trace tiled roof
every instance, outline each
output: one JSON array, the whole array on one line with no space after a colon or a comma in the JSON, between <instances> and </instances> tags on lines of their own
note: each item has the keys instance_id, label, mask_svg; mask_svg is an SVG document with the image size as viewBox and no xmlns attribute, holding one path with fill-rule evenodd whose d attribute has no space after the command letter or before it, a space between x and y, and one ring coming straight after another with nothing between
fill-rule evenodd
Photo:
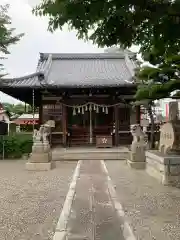
<instances>
[{"instance_id":1,"label":"tiled roof","mask_svg":"<svg viewBox=\"0 0 180 240\"><path fill-rule=\"evenodd\" d=\"M22 77L16 78L6 79L8 78L2 79L1 78L0 87L6 86L9 87L32 87L30 86L39 87L41 86L40 82L41 76L39 72L36 73ZM45 74L41 73L43 78L44 78L44 75Z\"/></svg>"},{"instance_id":2,"label":"tiled roof","mask_svg":"<svg viewBox=\"0 0 180 240\"><path fill-rule=\"evenodd\" d=\"M81 54L61 54L41 53L36 73L29 75L24 77L11 79L7 79L2 82L1 86L16 87L39 87L44 86L48 87L52 86L57 87L94 87L103 86L101 87L110 86L119 86L133 84L132 79L134 74L133 70L135 66L131 56L121 52L122 53L110 53L88 54L85 53Z\"/></svg>"}]
</instances>

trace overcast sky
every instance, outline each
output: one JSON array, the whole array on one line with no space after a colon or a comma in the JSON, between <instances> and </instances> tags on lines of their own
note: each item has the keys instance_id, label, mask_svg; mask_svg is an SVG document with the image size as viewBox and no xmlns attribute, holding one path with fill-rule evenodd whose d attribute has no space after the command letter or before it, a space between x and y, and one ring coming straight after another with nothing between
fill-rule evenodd
<instances>
[{"instance_id":1,"label":"overcast sky","mask_svg":"<svg viewBox=\"0 0 180 240\"><path fill-rule=\"evenodd\" d=\"M16 28L15 33L25 33L25 36L15 45L14 45L9 49L11 54L9 55L7 60L4 63L6 70L9 74L10 77L16 77L26 75L34 72L36 68L40 52L44 52L75 53L87 53L104 52L104 49L101 49L94 45L90 42L84 42L83 40L79 40L76 36L76 32L74 31L69 32L67 26L63 28L63 32L59 30L53 33L53 34L47 31L48 23L48 19L44 17L37 17L32 14L32 7L39 3L41 0L0 0L0 4L10 4L9 14L12 19L12 27ZM4 101L9 102L16 103L17 101L0 92L0 102ZM137 51L136 47L131 49Z\"/></svg>"},{"instance_id":2,"label":"overcast sky","mask_svg":"<svg viewBox=\"0 0 180 240\"><path fill-rule=\"evenodd\" d=\"M47 31L48 22L47 18L42 18L32 15L32 6L39 2L39 0L0 0L0 4L6 3L10 4L9 14L12 19L12 26L16 29L15 33L25 33L25 35L20 42L10 48L11 53L8 58L4 63L7 71L12 77L21 76L32 73L35 71L40 52L52 52L73 53L80 52L78 53L89 52L103 52L103 49L98 49L98 47L89 42L85 42L82 40L78 40L76 36L76 32L74 31L69 32L66 26L62 31L58 30L53 34ZM15 101L5 95L0 93L0 101Z\"/></svg>"}]
</instances>

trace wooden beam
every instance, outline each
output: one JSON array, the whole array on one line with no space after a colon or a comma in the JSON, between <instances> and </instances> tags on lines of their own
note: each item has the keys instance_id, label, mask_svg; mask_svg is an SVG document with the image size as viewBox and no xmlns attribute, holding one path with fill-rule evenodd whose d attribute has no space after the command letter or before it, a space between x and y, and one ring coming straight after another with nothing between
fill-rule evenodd
<instances>
[{"instance_id":1,"label":"wooden beam","mask_svg":"<svg viewBox=\"0 0 180 240\"><path fill-rule=\"evenodd\" d=\"M76 94L78 95L72 95L68 97L73 98L89 98L91 97L87 94L81 94L83 95ZM91 99L92 97L101 98L106 98L111 96L107 94L92 94Z\"/></svg>"},{"instance_id":2,"label":"wooden beam","mask_svg":"<svg viewBox=\"0 0 180 240\"><path fill-rule=\"evenodd\" d=\"M54 101L62 100L62 97L50 96L42 96L42 100L54 100L52 101L56 100Z\"/></svg>"},{"instance_id":3,"label":"wooden beam","mask_svg":"<svg viewBox=\"0 0 180 240\"><path fill-rule=\"evenodd\" d=\"M123 99L127 99L132 100L134 96L135 95L120 95L116 98Z\"/></svg>"}]
</instances>

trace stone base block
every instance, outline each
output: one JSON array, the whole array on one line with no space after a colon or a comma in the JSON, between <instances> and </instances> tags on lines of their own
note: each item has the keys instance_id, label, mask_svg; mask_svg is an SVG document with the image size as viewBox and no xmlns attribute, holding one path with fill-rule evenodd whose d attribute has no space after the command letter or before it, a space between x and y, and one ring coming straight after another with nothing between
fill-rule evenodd
<instances>
[{"instance_id":1,"label":"stone base block","mask_svg":"<svg viewBox=\"0 0 180 240\"><path fill-rule=\"evenodd\" d=\"M53 164L56 164L51 162L45 163L37 163L27 162L26 165L26 170L31 171L48 171L55 167L55 165Z\"/></svg>"},{"instance_id":2,"label":"stone base block","mask_svg":"<svg viewBox=\"0 0 180 240\"><path fill-rule=\"evenodd\" d=\"M164 185L179 186L180 184L180 155L164 155L162 154L158 151L152 151L152 150L146 152L146 172L151 176L155 178L161 183Z\"/></svg>"},{"instance_id":3,"label":"stone base block","mask_svg":"<svg viewBox=\"0 0 180 240\"><path fill-rule=\"evenodd\" d=\"M147 164L146 171L150 176L155 178L162 184L166 186L180 186L180 176L176 176L164 174L160 172L159 172L154 168L148 165Z\"/></svg>"},{"instance_id":4,"label":"stone base block","mask_svg":"<svg viewBox=\"0 0 180 240\"><path fill-rule=\"evenodd\" d=\"M128 160L127 161L128 166L132 167L130 168L139 169L145 169L146 167L146 162L135 162Z\"/></svg>"},{"instance_id":5,"label":"stone base block","mask_svg":"<svg viewBox=\"0 0 180 240\"><path fill-rule=\"evenodd\" d=\"M33 152L30 157L29 160L29 162L34 163L47 163L51 161L52 159L52 154L51 152L39 153L35 153Z\"/></svg>"},{"instance_id":6,"label":"stone base block","mask_svg":"<svg viewBox=\"0 0 180 240\"><path fill-rule=\"evenodd\" d=\"M163 182L164 176L163 178L164 174L163 173L159 171L155 168L151 166L148 164L146 166L146 171L148 174L150 176L157 179L159 182L163 183Z\"/></svg>"},{"instance_id":7,"label":"stone base block","mask_svg":"<svg viewBox=\"0 0 180 240\"><path fill-rule=\"evenodd\" d=\"M133 162L139 162L140 159L140 162L145 162L145 151L144 146L142 147L141 145L139 148L135 149L132 151L130 151L129 156L129 160Z\"/></svg>"}]
</instances>

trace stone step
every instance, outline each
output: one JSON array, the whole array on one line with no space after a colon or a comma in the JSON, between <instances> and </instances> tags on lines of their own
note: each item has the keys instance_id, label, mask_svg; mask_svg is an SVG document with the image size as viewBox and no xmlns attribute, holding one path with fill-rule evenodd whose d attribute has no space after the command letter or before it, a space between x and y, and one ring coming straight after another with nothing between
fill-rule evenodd
<instances>
[{"instance_id":1,"label":"stone step","mask_svg":"<svg viewBox=\"0 0 180 240\"><path fill-rule=\"evenodd\" d=\"M79 152L81 151L73 152L68 152L61 151L57 152L54 151L52 155L53 160L57 161L64 160L122 160L120 159L124 160L128 158L129 151L116 151L108 152L100 150L98 153L98 151L94 152Z\"/></svg>"}]
</instances>

